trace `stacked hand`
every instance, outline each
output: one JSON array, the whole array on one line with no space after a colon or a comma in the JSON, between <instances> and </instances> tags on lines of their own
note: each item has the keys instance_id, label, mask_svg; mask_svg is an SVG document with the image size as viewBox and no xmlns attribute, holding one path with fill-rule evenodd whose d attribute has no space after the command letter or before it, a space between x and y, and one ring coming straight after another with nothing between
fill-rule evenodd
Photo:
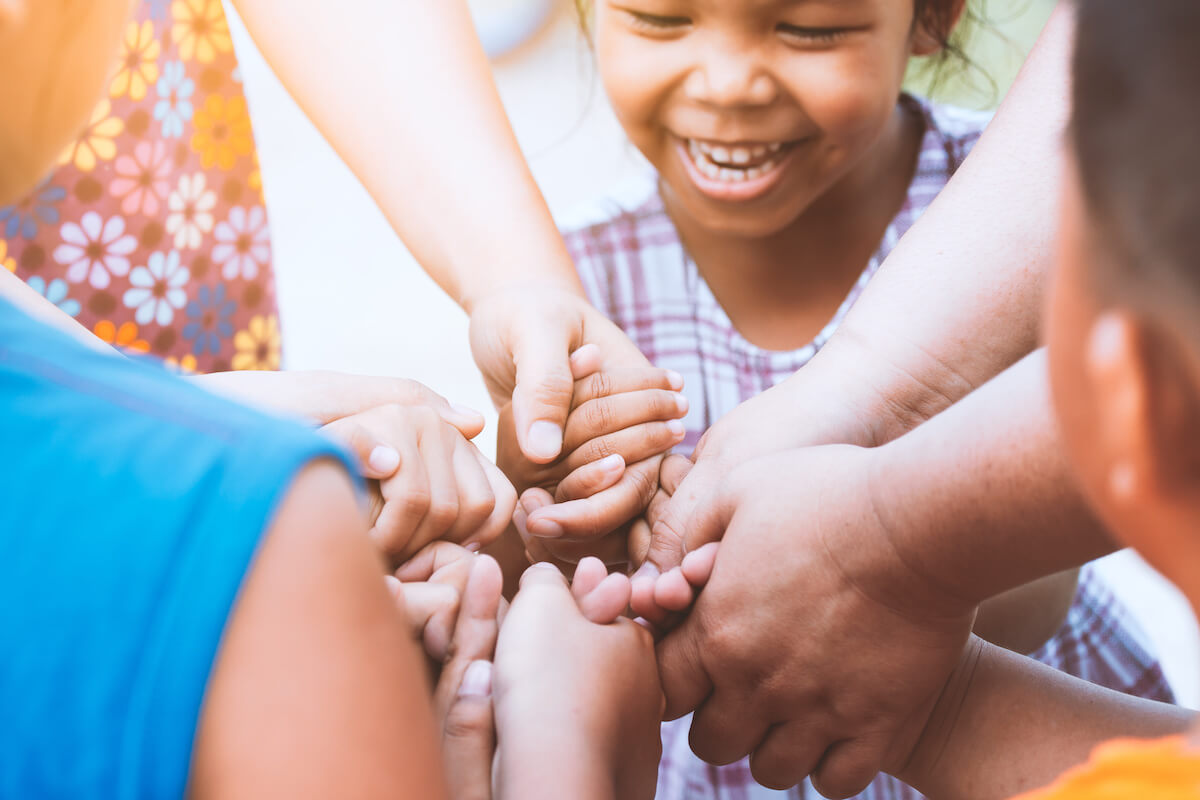
<instances>
[{"instance_id":1,"label":"stacked hand","mask_svg":"<svg viewBox=\"0 0 1200 800\"><path fill-rule=\"evenodd\" d=\"M619 617L629 599L629 580L621 574L609 575L599 559L584 558L570 587L558 570L544 563L528 568L510 609L500 597L502 578L496 561L442 541L426 548L397 572L400 579L388 582L405 610L411 628L436 666L435 704L452 798L459 800L497 796L602 796L589 793L611 786L612 797L652 797L659 755L658 723L663 708L650 635L641 627Z\"/></svg>"}]
</instances>

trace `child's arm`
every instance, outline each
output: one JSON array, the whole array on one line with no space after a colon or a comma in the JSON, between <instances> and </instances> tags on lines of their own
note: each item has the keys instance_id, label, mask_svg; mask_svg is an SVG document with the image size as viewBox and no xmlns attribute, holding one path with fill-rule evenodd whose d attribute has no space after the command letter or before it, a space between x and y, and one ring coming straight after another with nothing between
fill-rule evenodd
<instances>
[{"instance_id":1,"label":"child's arm","mask_svg":"<svg viewBox=\"0 0 1200 800\"><path fill-rule=\"evenodd\" d=\"M531 459L546 463L559 455L571 383L566 356L589 341L602 347L607 366L640 367L649 363L623 333L587 302L570 258L514 138L464 0L345 1L334 7L324 0L236 0L235 4L259 48L287 89L362 182L413 255L439 286L471 315L471 348L496 405L514 401L520 449Z\"/></svg>"},{"instance_id":2,"label":"child's arm","mask_svg":"<svg viewBox=\"0 0 1200 800\"><path fill-rule=\"evenodd\" d=\"M207 689L194 748L188 796L199 798L310 797L381 798L400 797L446 798L427 687L419 655L381 581L380 563L364 537L366 527L347 475L332 466L317 464L306 469L294 482L279 509L239 593Z\"/></svg>"},{"instance_id":3,"label":"child's arm","mask_svg":"<svg viewBox=\"0 0 1200 800\"><path fill-rule=\"evenodd\" d=\"M1155 738L1182 732L1194 721L1194 711L1129 696L1091 684L972 636L958 667L952 674L913 752L888 770L929 797L999 800L1046 785L1067 769L1085 761L1096 744L1117 737Z\"/></svg>"}]
</instances>

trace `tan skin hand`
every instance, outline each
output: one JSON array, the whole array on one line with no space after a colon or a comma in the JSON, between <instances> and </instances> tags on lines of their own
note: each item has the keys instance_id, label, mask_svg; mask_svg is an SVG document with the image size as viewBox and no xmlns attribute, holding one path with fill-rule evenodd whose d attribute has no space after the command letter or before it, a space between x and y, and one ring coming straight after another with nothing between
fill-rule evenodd
<instances>
[{"instance_id":1,"label":"tan skin hand","mask_svg":"<svg viewBox=\"0 0 1200 800\"><path fill-rule=\"evenodd\" d=\"M688 551L723 536L709 579L688 616L658 644L658 653L670 718L695 710L690 739L695 753L712 763L728 763L750 753L752 773L759 782L776 789L794 785L808 775L830 796L847 796L863 789L895 752L905 752L913 743L899 740L911 716L927 713L959 658L972 626L975 607L930 592L887 545L887 536L864 536L874 524L861 449L845 445L794 451L753 461L727 476L725 488L697 510L698 527L689 532Z\"/></svg>"}]
</instances>

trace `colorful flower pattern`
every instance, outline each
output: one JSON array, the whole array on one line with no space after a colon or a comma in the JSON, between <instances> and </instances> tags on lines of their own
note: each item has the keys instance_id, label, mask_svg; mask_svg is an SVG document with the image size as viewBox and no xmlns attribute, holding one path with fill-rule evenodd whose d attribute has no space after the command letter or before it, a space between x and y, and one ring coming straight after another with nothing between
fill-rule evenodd
<instances>
[{"instance_id":1,"label":"colorful flower pattern","mask_svg":"<svg viewBox=\"0 0 1200 800\"><path fill-rule=\"evenodd\" d=\"M269 224L263 201L258 161L229 29L220 0L138 0L136 19L128 24L103 99L97 105L83 134L64 152L58 170L20 202L0 209L0 269L10 270L102 338L128 350L145 349L184 370L205 372L236 367L275 368L279 365L279 330L271 258Z\"/></svg>"}]
</instances>

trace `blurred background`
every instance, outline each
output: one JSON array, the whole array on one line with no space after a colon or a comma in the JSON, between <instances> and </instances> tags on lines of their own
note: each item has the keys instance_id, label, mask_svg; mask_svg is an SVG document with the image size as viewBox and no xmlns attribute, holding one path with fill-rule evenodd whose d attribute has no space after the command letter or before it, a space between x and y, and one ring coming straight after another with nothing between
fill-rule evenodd
<instances>
[{"instance_id":1,"label":"blurred background","mask_svg":"<svg viewBox=\"0 0 1200 800\"><path fill-rule=\"evenodd\" d=\"M261 58L232 7L228 9L259 148L268 208L272 225L286 364L291 369L319 368L410 377L424 382L455 401L485 411L490 425L479 441L486 453L494 450L494 412L469 354L466 316L420 270L360 185L302 114ZM470 0L480 34L493 60L495 77L519 141L553 213L559 217L639 168L638 156L626 142L596 79L591 55L570 0ZM910 75L910 86L921 92L933 86L939 99L977 108L990 108L999 102L1053 7L1053 0L969 1L975 20L963 31L971 68L935 71L917 66ZM1190 610L1181 596L1132 554L1121 553L1104 560L1102 567L1147 629L1185 706L1200 704L1200 642Z\"/></svg>"}]
</instances>

